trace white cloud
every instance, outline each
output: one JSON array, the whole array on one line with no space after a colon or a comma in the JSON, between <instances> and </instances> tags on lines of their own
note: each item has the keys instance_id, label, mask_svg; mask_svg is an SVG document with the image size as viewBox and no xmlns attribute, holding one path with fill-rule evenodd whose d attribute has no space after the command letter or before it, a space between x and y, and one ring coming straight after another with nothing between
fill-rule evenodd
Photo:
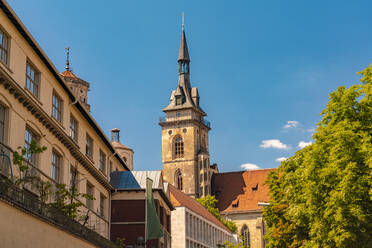
<instances>
[{"instance_id":1,"label":"white cloud","mask_svg":"<svg viewBox=\"0 0 372 248\"><path fill-rule=\"evenodd\" d=\"M280 157L275 160L277 162L281 162L286 160L288 158L284 157Z\"/></svg>"},{"instance_id":2,"label":"white cloud","mask_svg":"<svg viewBox=\"0 0 372 248\"><path fill-rule=\"evenodd\" d=\"M312 144L312 141L307 142L303 141L301 141L298 143L298 147L302 149L303 148Z\"/></svg>"},{"instance_id":3,"label":"white cloud","mask_svg":"<svg viewBox=\"0 0 372 248\"><path fill-rule=\"evenodd\" d=\"M288 147L287 145L282 143L280 140L276 139L272 139L270 140L263 140L261 144L260 143L260 147L265 149L269 148L280 149L289 149L289 145Z\"/></svg>"},{"instance_id":4,"label":"white cloud","mask_svg":"<svg viewBox=\"0 0 372 248\"><path fill-rule=\"evenodd\" d=\"M286 123L283 128L287 129L290 128L295 128L299 126L301 124L297 121L287 121L287 125Z\"/></svg>"},{"instance_id":5,"label":"white cloud","mask_svg":"<svg viewBox=\"0 0 372 248\"><path fill-rule=\"evenodd\" d=\"M244 163L246 164L242 164L241 167L242 168L246 170L253 170L260 169L260 167L258 165L250 163Z\"/></svg>"},{"instance_id":6,"label":"white cloud","mask_svg":"<svg viewBox=\"0 0 372 248\"><path fill-rule=\"evenodd\" d=\"M310 128L306 130L307 132L314 133L316 129L314 128Z\"/></svg>"}]
</instances>

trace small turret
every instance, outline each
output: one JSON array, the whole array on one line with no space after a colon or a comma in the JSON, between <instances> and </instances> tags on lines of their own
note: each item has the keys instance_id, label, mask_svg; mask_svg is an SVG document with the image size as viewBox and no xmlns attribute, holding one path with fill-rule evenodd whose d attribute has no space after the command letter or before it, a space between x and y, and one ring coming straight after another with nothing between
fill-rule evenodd
<instances>
[{"instance_id":1,"label":"small turret","mask_svg":"<svg viewBox=\"0 0 372 248\"><path fill-rule=\"evenodd\" d=\"M129 169L129 170L133 170L133 155L134 153L132 149L125 145L121 143L120 142L120 130L117 128L113 128L111 131L111 143L114 148L119 156L120 156L125 163Z\"/></svg>"}]
</instances>

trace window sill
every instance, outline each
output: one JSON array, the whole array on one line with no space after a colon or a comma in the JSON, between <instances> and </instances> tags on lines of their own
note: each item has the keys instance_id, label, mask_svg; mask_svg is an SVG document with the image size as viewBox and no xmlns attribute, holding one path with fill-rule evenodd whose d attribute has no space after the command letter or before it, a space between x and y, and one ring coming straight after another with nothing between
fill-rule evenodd
<instances>
[{"instance_id":1,"label":"window sill","mask_svg":"<svg viewBox=\"0 0 372 248\"><path fill-rule=\"evenodd\" d=\"M92 156L91 156L87 154L85 154L86 158L88 158L89 161L93 164L95 164L93 160Z\"/></svg>"},{"instance_id":2,"label":"window sill","mask_svg":"<svg viewBox=\"0 0 372 248\"><path fill-rule=\"evenodd\" d=\"M99 170L103 176L104 175L106 178L107 176L107 175L103 170L99 169Z\"/></svg>"},{"instance_id":3,"label":"window sill","mask_svg":"<svg viewBox=\"0 0 372 248\"><path fill-rule=\"evenodd\" d=\"M8 65L2 61L0 59L0 63L5 69L6 67L6 70L12 74L13 74L13 72L10 68L9 65Z\"/></svg>"},{"instance_id":4,"label":"window sill","mask_svg":"<svg viewBox=\"0 0 372 248\"><path fill-rule=\"evenodd\" d=\"M31 96L30 97L41 105L43 105L43 104L38 97L37 97L25 86L24 88L27 93L27 95Z\"/></svg>"},{"instance_id":5,"label":"window sill","mask_svg":"<svg viewBox=\"0 0 372 248\"><path fill-rule=\"evenodd\" d=\"M57 125L64 130L65 130L65 128L62 123L63 122L58 121L55 117L51 115L52 118Z\"/></svg>"}]
</instances>

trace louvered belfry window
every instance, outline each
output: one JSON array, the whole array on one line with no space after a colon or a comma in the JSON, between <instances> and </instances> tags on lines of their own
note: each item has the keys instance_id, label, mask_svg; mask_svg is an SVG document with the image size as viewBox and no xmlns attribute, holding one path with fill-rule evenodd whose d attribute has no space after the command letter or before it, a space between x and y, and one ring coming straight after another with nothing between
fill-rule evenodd
<instances>
[{"instance_id":1,"label":"louvered belfry window","mask_svg":"<svg viewBox=\"0 0 372 248\"><path fill-rule=\"evenodd\" d=\"M183 141L181 137L177 137L175 140L174 146L175 148L175 157L178 158L182 158L184 155L184 145Z\"/></svg>"}]
</instances>

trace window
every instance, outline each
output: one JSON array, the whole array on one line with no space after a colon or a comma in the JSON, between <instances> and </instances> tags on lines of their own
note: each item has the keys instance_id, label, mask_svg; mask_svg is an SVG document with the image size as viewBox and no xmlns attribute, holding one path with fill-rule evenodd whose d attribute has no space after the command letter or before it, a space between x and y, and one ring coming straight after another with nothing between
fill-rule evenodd
<instances>
[{"instance_id":1,"label":"window","mask_svg":"<svg viewBox=\"0 0 372 248\"><path fill-rule=\"evenodd\" d=\"M63 103L60 97L54 92L53 91L52 102L52 115L58 122L62 122L62 111Z\"/></svg>"},{"instance_id":2,"label":"window","mask_svg":"<svg viewBox=\"0 0 372 248\"><path fill-rule=\"evenodd\" d=\"M183 190L183 183L182 176L182 172L178 169L175 174L175 182L177 183L177 187L179 190Z\"/></svg>"},{"instance_id":3,"label":"window","mask_svg":"<svg viewBox=\"0 0 372 248\"><path fill-rule=\"evenodd\" d=\"M76 119L71 115L70 118L70 136L73 140L77 142L78 140L78 123Z\"/></svg>"},{"instance_id":4,"label":"window","mask_svg":"<svg viewBox=\"0 0 372 248\"><path fill-rule=\"evenodd\" d=\"M52 157L51 174L51 178L55 180L55 181L59 183L62 181L60 180L61 174L61 160L62 160L60 155L53 150L52 153Z\"/></svg>"},{"instance_id":5,"label":"window","mask_svg":"<svg viewBox=\"0 0 372 248\"><path fill-rule=\"evenodd\" d=\"M74 191L74 192L78 192L78 172L77 168L72 165L71 164L70 171L70 188L71 192Z\"/></svg>"},{"instance_id":6,"label":"window","mask_svg":"<svg viewBox=\"0 0 372 248\"><path fill-rule=\"evenodd\" d=\"M38 143L38 138L34 132L30 129L27 127L26 126L25 135L25 144L24 146L26 150L29 150L31 146L31 143L34 142ZM32 165L37 166L38 161L38 157L37 154L26 154L25 156L26 160L32 164Z\"/></svg>"},{"instance_id":7,"label":"window","mask_svg":"<svg viewBox=\"0 0 372 248\"><path fill-rule=\"evenodd\" d=\"M93 157L93 141L91 137L87 134L86 135L86 155L91 158Z\"/></svg>"},{"instance_id":8,"label":"window","mask_svg":"<svg viewBox=\"0 0 372 248\"><path fill-rule=\"evenodd\" d=\"M182 97L183 96L180 95L176 96L176 105L182 105Z\"/></svg>"},{"instance_id":9,"label":"window","mask_svg":"<svg viewBox=\"0 0 372 248\"><path fill-rule=\"evenodd\" d=\"M100 150L99 163L99 168L105 175L106 173L106 157L105 153Z\"/></svg>"},{"instance_id":10,"label":"window","mask_svg":"<svg viewBox=\"0 0 372 248\"><path fill-rule=\"evenodd\" d=\"M257 184L253 186L252 187L252 191L257 191L258 189L258 184Z\"/></svg>"},{"instance_id":11,"label":"window","mask_svg":"<svg viewBox=\"0 0 372 248\"><path fill-rule=\"evenodd\" d=\"M204 194L205 196L209 195L208 186L205 186L204 190Z\"/></svg>"},{"instance_id":12,"label":"window","mask_svg":"<svg viewBox=\"0 0 372 248\"><path fill-rule=\"evenodd\" d=\"M243 241L244 247L250 247L250 235L249 230L247 226L247 225L244 224L244 225L241 230L241 234Z\"/></svg>"},{"instance_id":13,"label":"window","mask_svg":"<svg viewBox=\"0 0 372 248\"><path fill-rule=\"evenodd\" d=\"M8 65L9 51L9 38L0 28L0 59L4 64Z\"/></svg>"},{"instance_id":14,"label":"window","mask_svg":"<svg viewBox=\"0 0 372 248\"><path fill-rule=\"evenodd\" d=\"M88 182L87 183L86 193L91 196L94 197L94 186ZM93 209L93 199L89 199L91 198L87 199L86 198L86 203L88 208L91 209Z\"/></svg>"},{"instance_id":15,"label":"window","mask_svg":"<svg viewBox=\"0 0 372 248\"><path fill-rule=\"evenodd\" d=\"M105 207L106 197L102 194L100 194L100 214L103 218L105 215Z\"/></svg>"},{"instance_id":16,"label":"window","mask_svg":"<svg viewBox=\"0 0 372 248\"><path fill-rule=\"evenodd\" d=\"M7 136L7 110L4 106L0 104L0 142L4 143L8 143L6 142Z\"/></svg>"},{"instance_id":17,"label":"window","mask_svg":"<svg viewBox=\"0 0 372 248\"><path fill-rule=\"evenodd\" d=\"M203 167L202 166L202 162L203 161L199 160L199 170L201 171Z\"/></svg>"},{"instance_id":18,"label":"window","mask_svg":"<svg viewBox=\"0 0 372 248\"><path fill-rule=\"evenodd\" d=\"M34 96L38 98L39 96L39 89L40 73L28 62L27 61L26 74L26 87Z\"/></svg>"},{"instance_id":19,"label":"window","mask_svg":"<svg viewBox=\"0 0 372 248\"><path fill-rule=\"evenodd\" d=\"M184 144L182 138L178 136L179 137L176 137L174 145L175 155L176 158L182 158L184 155Z\"/></svg>"}]
</instances>

